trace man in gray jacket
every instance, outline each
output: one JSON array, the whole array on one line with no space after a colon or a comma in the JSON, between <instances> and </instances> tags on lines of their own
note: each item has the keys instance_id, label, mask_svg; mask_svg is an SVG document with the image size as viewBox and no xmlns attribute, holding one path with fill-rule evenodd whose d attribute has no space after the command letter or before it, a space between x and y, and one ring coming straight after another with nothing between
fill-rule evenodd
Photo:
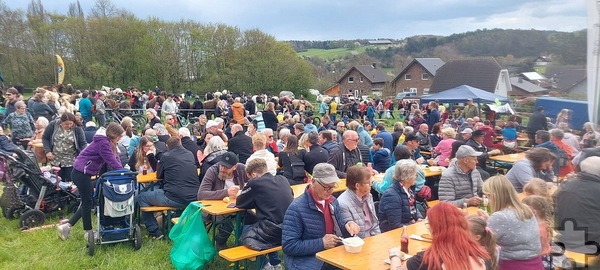
<instances>
[{"instance_id":1,"label":"man in gray jacket","mask_svg":"<svg viewBox=\"0 0 600 270\"><path fill-rule=\"evenodd\" d=\"M477 206L481 203L481 199L483 182L480 174L476 168L477 164L477 157L483 154L478 152L471 147L466 145L461 145L456 153L456 159L453 159L447 169L443 171L439 184L439 200L449 202L461 208L465 203L469 206Z\"/></svg>"}]
</instances>

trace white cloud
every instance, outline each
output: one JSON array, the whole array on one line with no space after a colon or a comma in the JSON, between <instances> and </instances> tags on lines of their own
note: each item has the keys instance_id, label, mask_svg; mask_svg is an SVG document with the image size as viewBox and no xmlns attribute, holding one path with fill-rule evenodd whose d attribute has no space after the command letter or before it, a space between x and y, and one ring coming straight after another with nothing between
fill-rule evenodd
<instances>
[{"instance_id":1,"label":"white cloud","mask_svg":"<svg viewBox=\"0 0 600 270\"><path fill-rule=\"evenodd\" d=\"M325 0L257 0L253 1L231 0L132 0L122 1L112 0L115 5L131 12L144 19L150 16L170 21L178 21L182 19L194 20L203 23L222 23L238 27L243 30L257 28L282 40L296 39L307 40L351 39L362 38L402 38L413 35L426 34L446 35L486 28L534 29L568 31L580 30L586 27L586 9L584 0L439 0L424 2L389 0ZM70 1L41 0L47 10L66 13ZM4 0L8 7L26 9L29 1L21 0ZM79 0L85 12L89 12L96 0Z\"/></svg>"}]
</instances>

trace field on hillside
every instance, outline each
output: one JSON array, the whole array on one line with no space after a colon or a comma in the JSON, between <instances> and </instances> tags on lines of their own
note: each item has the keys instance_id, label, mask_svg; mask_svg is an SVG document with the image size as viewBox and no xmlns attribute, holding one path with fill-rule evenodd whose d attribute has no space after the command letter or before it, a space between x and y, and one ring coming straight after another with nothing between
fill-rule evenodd
<instances>
[{"instance_id":1,"label":"field on hillside","mask_svg":"<svg viewBox=\"0 0 600 270\"><path fill-rule=\"evenodd\" d=\"M364 53L367 47L366 46L362 46L354 49L343 48L331 49L309 49L303 52L298 53L299 56L310 57L317 57L328 60L342 58L347 55L353 53L360 54Z\"/></svg>"}]
</instances>

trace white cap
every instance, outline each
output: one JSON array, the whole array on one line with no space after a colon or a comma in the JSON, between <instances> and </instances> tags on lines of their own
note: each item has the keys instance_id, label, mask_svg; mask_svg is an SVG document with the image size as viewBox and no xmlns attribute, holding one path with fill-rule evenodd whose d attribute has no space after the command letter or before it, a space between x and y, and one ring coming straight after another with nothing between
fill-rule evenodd
<instances>
[{"instance_id":1,"label":"white cap","mask_svg":"<svg viewBox=\"0 0 600 270\"><path fill-rule=\"evenodd\" d=\"M206 127L207 129L212 127L214 126L218 126L218 123L216 121L212 120L208 120L206 124Z\"/></svg>"}]
</instances>

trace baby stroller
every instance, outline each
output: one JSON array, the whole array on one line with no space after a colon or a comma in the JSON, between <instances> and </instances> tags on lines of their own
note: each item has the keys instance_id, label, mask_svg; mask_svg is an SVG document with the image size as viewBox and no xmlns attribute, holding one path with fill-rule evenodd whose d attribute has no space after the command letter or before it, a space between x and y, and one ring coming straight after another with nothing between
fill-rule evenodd
<instances>
[{"instance_id":1,"label":"baby stroller","mask_svg":"<svg viewBox=\"0 0 600 270\"><path fill-rule=\"evenodd\" d=\"M5 182L5 189L0 200L0 205L5 218L10 219L19 217L20 221L19 224L22 230L38 226L44 223L46 213L64 209L71 211L76 209L79 202L78 195L59 181L44 177L33 152L18 149L13 152L18 157L14 157L12 153L0 151L0 155L1 159L6 161Z\"/></svg>"},{"instance_id":2,"label":"baby stroller","mask_svg":"<svg viewBox=\"0 0 600 270\"><path fill-rule=\"evenodd\" d=\"M132 172L128 170L117 170L102 174L97 180L94 196L95 210L98 224L94 232L95 235L94 242L87 245L89 255L93 257L95 250L95 245L123 242L131 241L135 250L140 249L142 244L142 234L137 221L136 213L138 212L134 200L136 194L137 182L137 172Z\"/></svg>"}]
</instances>

